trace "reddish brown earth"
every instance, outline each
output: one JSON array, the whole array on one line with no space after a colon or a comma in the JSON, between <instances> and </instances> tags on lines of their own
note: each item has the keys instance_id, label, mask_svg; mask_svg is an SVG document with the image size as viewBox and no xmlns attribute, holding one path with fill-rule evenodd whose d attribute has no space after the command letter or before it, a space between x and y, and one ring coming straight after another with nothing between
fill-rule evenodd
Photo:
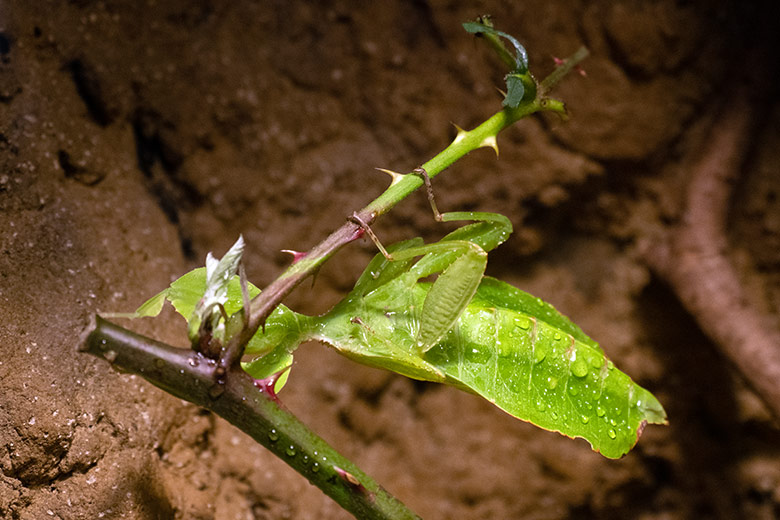
<instances>
[{"instance_id":1,"label":"reddish brown earth","mask_svg":"<svg viewBox=\"0 0 780 520\"><path fill-rule=\"evenodd\" d=\"M459 25L486 11L529 47L532 66L541 77L552 69L552 56L565 56L584 43L594 54L585 64L587 77L571 76L556 94L570 106L571 121L533 117L500 135L501 157L479 150L434 181L439 204L445 210L479 209L507 214L516 226L515 235L493 255L489 272L554 303L599 341L615 363L658 396L669 412L670 426L648 428L636 449L620 461L605 460L585 445L515 420L474 396L355 365L318 345L303 346L282 399L301 418L424 518L767 519L780 517L780 435L777 424L663 282L648 269L637 245L656 236L678 217L692 159L702 149L718 112L731 102L744 75L752 77L751 103L762 104L729 213L729 258L737 267L750 299L776 327L780 313L780 112L773 74L778 17L757 4L721 2L482 2L465 6L457 2L353 3L110 1L0 2L0 517L11 519L209 519L348 518L331 500L224 421L74 350L86 316L97 311L128 311L203 260L208 250L220 254L243 232L251 281L263 287L290 261L280 249L308 249L383 190L387 179L372 170L378 166L407 172L443 148L454 135L450 122L469 128L498 109L502 71ZM323 269L313 288L307 282L286 301L303 312L323 311L350 287L375 249L367 243L348 246ZM375 228L386 242L422 234L429 241L443 235L421 194L404 202ZM182 322L169 312L159 319L131 325L164 341L184 344Z\"/></svg>"}]
</instances>

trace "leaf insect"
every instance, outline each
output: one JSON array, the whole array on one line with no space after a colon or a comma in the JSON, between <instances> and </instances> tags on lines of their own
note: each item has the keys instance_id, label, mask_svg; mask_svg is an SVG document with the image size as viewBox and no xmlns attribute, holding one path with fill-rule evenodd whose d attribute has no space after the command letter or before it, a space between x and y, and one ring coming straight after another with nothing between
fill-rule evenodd
<instances>
[{"instance_id":1,"label":"leaf insect","mask_svg":"<svg viewBox=\"0 0 780 520\"><path fill-rule=\"evenodd\" d=\"M466 226L463 239L451 239L388 253L368 225L355 214L350 218L363 228L387 260L391 262L401 262L424 256L415 266L417 280L440 272L425 298L421 312L417 345L422 354L436 345L454 325L475 294L483 277L487 263L487 250L492 249L505 240L512 233L512 225L506 216L488 212L454 212L440 213L436 205L429 176L423 168L418 168L413 171L423 178L435 219L439 222L474 221L477 225Z\"/></svg>"}]
</instances>

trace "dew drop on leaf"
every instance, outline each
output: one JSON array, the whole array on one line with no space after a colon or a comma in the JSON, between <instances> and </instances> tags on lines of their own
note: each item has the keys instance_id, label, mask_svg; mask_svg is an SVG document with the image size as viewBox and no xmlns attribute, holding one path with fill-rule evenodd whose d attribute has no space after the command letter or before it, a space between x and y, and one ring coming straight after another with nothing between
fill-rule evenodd
<instances>
[{"instance_id":1,"label":"dew drop on leaf","mask_svg":"<svg viewBox=\"0 0 780 520\"><path fill-rule=\"evenodd\" d=\"M279 437L278 433L276 429L271 429L268 434L268 437L271 442L275 442L277 441Z\"/></svg>"},{"instance_id":2,"label":"dew drop on leaf","mask_svg":"<svg viewBox=\"0 0 780 520\"><path fill-rule=\"evenodd\" d=\"M575 360L571 363L571 371L573 375L580 378L584 377L588 374L589 368L586 362L580 357Z\"/></svg>"},{"instance_id":3,"label":"dew drop on leaf","mask_svg":"<svg viewBox=\"0 0 780 520\"><path fill-rule=\"evenodd\" d=\"M611 439L615 439L616 437L616 432L612 429L611 428L608 432L608 434Z\"/></svg>"},{"instance_id":4,"label":"dew drop on leaf","mask_svg":"<svg viewBox=\"0 0 780 520\"><path fill-rule=\"evenodd\" d=\"M529 330L531 325L531 321L526 318L522 317L521 318L517 318L516 317L515 322L518 327L523 330Z\"/></svg>"},{"instance_id":5,"label":"dew drop on leaf","mask_svg":"<svg viewBox=\"0 0 780 520\"><path fill-rule=\"evenodd\" d=\"M581 421L583 424L587 424L589 421L589 417L585 415L582 415L581 417Z\"/></svg>"},{"instance_id":6,"label":"dew drop on leaf","mask_svg":"<svg viewBox=\"0 0 780 520\"><path fill-rule=\"evenodd\" d=\"M606 411L603 407L599 406L597 406L597 408L596 412L599 417L603 417L605 415Z\"/></svg>"}]
</instances>

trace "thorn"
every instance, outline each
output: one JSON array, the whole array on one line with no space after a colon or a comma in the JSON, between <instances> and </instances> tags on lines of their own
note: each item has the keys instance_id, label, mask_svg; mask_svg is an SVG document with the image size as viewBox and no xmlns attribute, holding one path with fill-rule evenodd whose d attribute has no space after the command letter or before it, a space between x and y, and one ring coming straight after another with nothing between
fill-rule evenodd
<instances>
[{"instance_id":1,"label":"thorn","mask_svg":"<svg viewBox=\"0 0 780 520\"><path fill-rule=\"evenodd\" d=\"M377 170L387 174L391 176L391 181L390 186L397 184L400 180L404 178L404 174L399 173L388 169L380 168L374 168Z\"/></svg>"},{"instance_id":2,"label":"thorn","mask_svg":"<svg viewBox=\"0 0 780 520\"><path fill-rule=\"evenodd\" d=\"M296 263L302 259L307 256L308 252L301 252L288 249L283 249L285 250L281 250L281 252L291 254L293 257L292 265Z\"/></svg>"},{"instance_id":3,"label":"thorn","mask_svg":"<svg viewBox=\"0 0 780 520\"><path fill-rule=\"evenodd\" d=\"M467 132L455 123L450 123L456 128L457 132L456 136L454 139L452 144L456 144L463 140L466 136Z\"/></svg>"},{"instance_id":4,"label":"thorn","mask_svg":"<svg viewBox=\"0 0 780 520\"><path fill-rule=\"evenodd\" d=\"M275 385L282 375L292 367L287 367L282 370L266 378L260 379L255 379L253 382L254 386L262 392L266 393L275 403L282 405L275 390Z\"/></svg>"},{"instance_id":5,"label":"thorn","mask_svg":"<svg viewBox=\"0 0 780 520\"><path fill-rule=\"evenodd\" d=\"M358 492L369 497L373 501L374 498L373 493L369 492L367 488L353 475L347 471L335 465L333 468L337 474L349 487Z\"/></svg>"},{"instance_id":6,"label":"thorn","mask_svg":"<svg viewBox=\"0 0 780 520\"><path fill-rule=\"evenodd\" d=\"M365 232L364 228L358 228L354 233L352 237L350 237L350 241L354 241L359 239L362 238Z\"/></svg>"},{"instance_id":7,"label":"thorn","mask_svg":"<svg viewBox=\"0 0 780 520\"><path fill-rule=\"evenodd\" d=\"M485 138L479 145L479 147L488 147L492 148L495 152L497 157L499 156L499 150L496 137L494 134Z\"/></svg>"}]
</instances>

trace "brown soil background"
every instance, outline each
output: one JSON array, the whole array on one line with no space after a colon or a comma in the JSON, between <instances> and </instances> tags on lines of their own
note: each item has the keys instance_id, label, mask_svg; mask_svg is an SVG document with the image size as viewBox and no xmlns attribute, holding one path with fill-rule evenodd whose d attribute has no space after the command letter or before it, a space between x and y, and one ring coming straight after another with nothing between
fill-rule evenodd
<instances>
[{"instance_id":1,"label":"brown soil background","mask_svg":"<svg viewBox=\"0 0 780 520\"><path fill-rule=\"evenodd\" d=\"M0 10L0 517L12 519L302 519L350 517L304 479L225 422L74 349L86 316L97 311L129 311L215 251L219 256L242 232L247 240L249 279L263 287L290 261L281 249L306 250L383 190L387 181L374 167L411 170L444 147L455 134L450 122L469 128L497 110L502 71L459 25L485 12L527 45L534 70L542 77L553 68L551 56L567 56L583 43L591 49L586 78L572 75L556 93L571 108L570 122L540 116L522 122L500 136L501 157L479 150L434 181L440 209L497 211L511 217L517 232L492 257L489 272L550 301L601 342L615 363L658 396L669 412L670 426L648 428L635 451L614 462L591 452L588 446L514 420L474 396L355 365L319 345L302 346L283 400L294 412L424 518L585 519L780 518L780 434L768 415L665 285L650 274L635 246L676 220L692 157L706 142L707 131L746 73L772 80L779 18L759 3L640 1L552 2L353 2L65 1L2 2ZM729 216L730 254L755 305L775 319L780 315L780 109L774 82L764 103ZM366 242L343 249L320 274L313 288L306 282L286 302L305 313L325 310L349 288L375 250ZM434 241L449 228L433 222L424 196L418 193L377 223L376 231L387 242L418 235ZM131 326L163 340L183 344L181 321L170 314Z\"/></svg>"}]
</instances>

